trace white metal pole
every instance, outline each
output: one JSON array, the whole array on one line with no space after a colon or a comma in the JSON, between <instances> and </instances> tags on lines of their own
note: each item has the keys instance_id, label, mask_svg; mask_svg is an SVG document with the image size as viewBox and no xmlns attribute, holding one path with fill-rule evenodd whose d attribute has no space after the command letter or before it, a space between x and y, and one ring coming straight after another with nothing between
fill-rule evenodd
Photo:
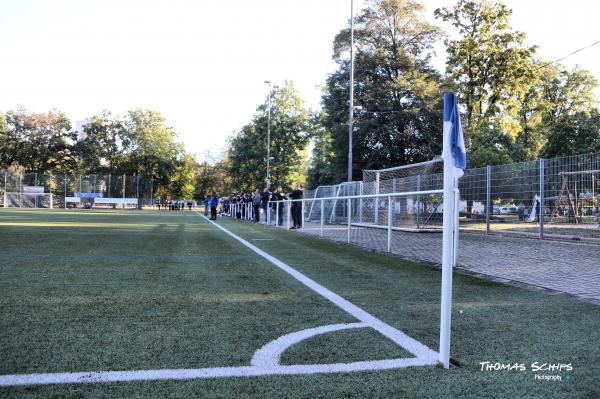
<instances>
[{"instance_id":1,"label":"white metal pole","mask_svg":"<svg viewBox=\"0 0 600 399\"><path fill-rule=\"evenodd\" d=\"M323 237L323 233L324 217L324 200L320 200L321 204L320 224L320 237Z\"/></svg>"},{"instance_id":2,"label":"white metal pole","mask_svg":"<svg viewBox=\"0 0 600 399\"><path fill-rule=\"evenodd\" d=\"M454 267L458 264L459 244L459 230L460 224L459 220L460 212L459 208L460 192L458 188L454 188L454 214L455 212L454 221L454 233L453 238L454 242L453 253L453 262L452 266Z\"/></svg>"},{"instance_id":3,"label":"white metal pole","mask_svg":"<svg viewBox=\"0 0 600 399\"><path fill-rule=\"evenodd\" d=\"M291 209L292 201L288 202L288 206L286 208L286 228L289 229L290 229L290 217Z\"/></svg>"},{"instance_id":4,"label":"white metal pole","mask_svg":"<svg viewBox=\"0 0 600 399\"><path fill-rule=\"evenodd\" d=\"M388 210L387 231L387 252L391 252L392 227L392 197L388 195Z\"/></svg>"},{"instance_id":5,"label":"white metal pole","mask_svg":"<svg viewBox=\"0 0 600 399\"><path fill-rule=\"evenodd\" d=\"M347 222L348 226L347 231L347 241L348 245L350 243L351 235L351 200L349 199L347 199Z\"/></svg>"},{"instance_id":6,"label":"white metal pole","mask_svg":"<svg viewBox=\"0 0 600 399\"><path fill-rule=\"evenodd\" d=\"M443 132L443 152L442 156L444 161L443 216L442 274L441 299L440 332L440 339L439 360L445 369L450 367L450 339L451 317L452 281L452 267L454 258L453 253L454 246L453 242L454 230L454 205L455 201L454 196L455 180L450 145L448 138L451 122L445 122Z\"/></svg>"},{"instance_id":7,"label":"white metal pole","mask_svg":"<svg viewBox=\"0 0 600 399\"><path fill-rule=\"evenodd\" d=\"M301 221L300 219L301 225L301 231L304 231L305 219L304 221L305 207L305 201L303 200L301 200Z\"/></svg>"},{"instance_id":8,"label":"white metal pole","mask_svg":"<svg viewBox=\"0 0 600 399\"><path fill-rule=\"evenodd\" d=\"M277 201L276 206L276 219L275 223L276 227L279 227L279 201Z\"/></svg>"},{"instance_id":9,"label":"white metal pole","mask_svg":"<svg viewBox=\"0 0 600 399\"><path fill-rule=\"evenodd\" d=\"M270 225L271 221L270 203L270 201L268 201L267 204L267 206L265 210L267 214L266 219L267 225Z\"/></svg>"},{"instance_id":10,"label":"white metal pole","mask_svg":"<svg viewBox=\"0 0 600 399\"><path fill-rule=\"evenodd\" d=\"M353 91L354 81L354 35L353 12L353 0L351 0L351 16L350 20L351 24L350 34L351 32L350 53L350 76L349 91L350 89L349 98L349 111L348 150L348 176L347 178L348 182L352 182L352 165L353 161L352 157L353 137L353 113L354 109L353 100L354 89Z\"/></svg>"},{"instance_id":11,"label":"white metal pole","mask_svg":"<svg viewBox=\"0 0 600 399\"><path fill-rule=\"evenodd\" d=\"M269 188L270 186L270 168L269 170L270 164L270 135L271 115L271 81L265 81L265 83L268 83L268 112L267 147L266 173L266 187Z\"/></svg>"},{"instance_id":12,"label":"white metal pole","mask_svg":"<svg viewBox=\"0 0 600 399\"><path fill-rule=\"evenodd\" d=\"M380 181L380 171L376 172L376 179L375 194L380 194L380 189L379 185ZM375 200L375 225L379 224L378 223L378 216L379 204L379 200L378 196Z\"/></svg>"},{"instance_id":13,"label":"white metal pole","mask_svg":"<svg viewBox=\"0 0 600 399\"><path fill-rule=\"evenodd\" d=\"M362 219L363 207L363 201L362 197L359 200L359 223L362 223L363 217ZM363 194L363 181L360 181L359 184L359 194L362 196Z\"/></svg>"}]
</instances>

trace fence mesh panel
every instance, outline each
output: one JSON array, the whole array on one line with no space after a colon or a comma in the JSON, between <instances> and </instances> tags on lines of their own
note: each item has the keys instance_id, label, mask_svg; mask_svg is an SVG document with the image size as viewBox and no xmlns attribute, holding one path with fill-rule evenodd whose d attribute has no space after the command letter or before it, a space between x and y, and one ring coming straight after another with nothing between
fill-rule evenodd
<instances>
[{"instance_id":1,"label":"fence mesh panel","mask_svg":"<svg viewBox=\"0 0 600 399\"><path fill-rule=\"evenodd\" d=\"M37 173L16 173L4 171L0 173L0 207L14 207L18 205L30 207L49 207L50 195L40 196L37 200L18 195L29 190L33 187L40 189L46 194L52 194L53 207L60 208L65 206L65 197L77 197L83 194L83 198L98 196L104 198L123 198L138 199L139 205L153 205L153 178L141 176L109 175L58 174L50 173L41 174Z\"/></svg>"}]
</instances>

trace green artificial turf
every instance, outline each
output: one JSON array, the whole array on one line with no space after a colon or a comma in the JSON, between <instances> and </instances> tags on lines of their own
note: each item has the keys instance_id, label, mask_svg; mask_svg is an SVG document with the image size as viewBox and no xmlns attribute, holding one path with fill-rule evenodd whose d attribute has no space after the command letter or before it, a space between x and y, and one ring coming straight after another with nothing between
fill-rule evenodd
<instances>
[{"instance_id":1,"label":"green artificial turf","mask_svg":"<svg viewBox=\"0 0 600 399\"><path fill-rule=\"evenodd\" d=\"M255 350L281 335L316 326L357 321L192 212L0 210L0 374L46 372L218 367L248 365ZM448 370L435 367L417 367L395 370L307 376L283 376L16 387L0 388L0 397L328 397L568 397L599 398L600 310L598 306L455 274L454 280L452 357L462 366ZM438 344L440 271L432 267L407 262L394 257L250 223L219 219L220 224L360 307L437 351ZM355 329L326 334L301 342L284 353L282 364L304 364L413 357L371 329ZM508 363L559 362L573 364L570 381L552 382L535 380L533 371L481 372L480 361Z\"/></svg>"}]
</instances>

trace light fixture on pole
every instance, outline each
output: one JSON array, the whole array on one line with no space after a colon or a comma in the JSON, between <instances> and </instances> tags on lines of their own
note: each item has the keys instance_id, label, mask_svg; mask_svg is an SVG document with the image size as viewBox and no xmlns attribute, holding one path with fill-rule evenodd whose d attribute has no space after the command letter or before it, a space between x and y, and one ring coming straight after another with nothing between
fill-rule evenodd
<instances>
[{"instance_id":1,"label":"light fixture on pole","mask_svg":"<svg viewBox=\"0 0 600 399\"><path fill-rule=\"evenodd\" d=\"M268 91L268 103L267 107L268 115L267 138L267 149L266 170L266 184L268 189L270 186L270 135L271 113L271 80L267 80L263 82L267 84L269 88Z\"/></svg>"},{"instance_id":2,"label":"light fixture on pole","mask_svg":"<svg viewBox=\"0 0 600 399\"><path fill-rule=\"evenodd\" d=\"M353 0L351 0L351 17L350 21L351 25L350 34L351 32L350 55L350 78L349 121L349 128L348 137L349 141L348 158L348 182L352 182L352 149L353 145L352 141L353 137L353 113L354 109L353 102L354 69L354 40L353 17Z\"/></svg>"}]
</instances>

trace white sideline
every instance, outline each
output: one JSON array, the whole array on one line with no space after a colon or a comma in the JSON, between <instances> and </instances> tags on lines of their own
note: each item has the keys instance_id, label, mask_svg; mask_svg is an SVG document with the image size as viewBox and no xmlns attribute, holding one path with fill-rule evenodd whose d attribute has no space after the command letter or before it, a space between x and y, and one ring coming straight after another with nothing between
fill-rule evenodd
<instances>
[{"instance_id":1,"label":"white sideline","mask_svg":"<svg viewBox=\"0 0 600 399\"><path fill-rule=\"evenodd\" d=\"M207 378L242 377L276 375L291 375L352 372L393 369L415 366L424 366L432 364L425 359L415 358L396 359L327 364L305 365L297 365L266 367L249 366L190 369L172 369L150 370L59 373L8 375L0 376L0 386L33 385L75 383L97 383L151 380L177 380Z\"/></svg>"},{"instance_id":2,"label":"white sideline","mask_svg":"<svg viewBox=\"0 0 600 399\"><path fill-rule=\"evenodd\" d=\"M282 270L286 272L314 291L327 299L348 313L367 325L373 328L419 358L429 360L433 364L437 363L438 354L434 351L418 341L408 336L401 331L385 323L338 295L274 257L268 254L252 244L197 212L196 213L259 255L268 260Z\"/></svg>"}]
</instances>

